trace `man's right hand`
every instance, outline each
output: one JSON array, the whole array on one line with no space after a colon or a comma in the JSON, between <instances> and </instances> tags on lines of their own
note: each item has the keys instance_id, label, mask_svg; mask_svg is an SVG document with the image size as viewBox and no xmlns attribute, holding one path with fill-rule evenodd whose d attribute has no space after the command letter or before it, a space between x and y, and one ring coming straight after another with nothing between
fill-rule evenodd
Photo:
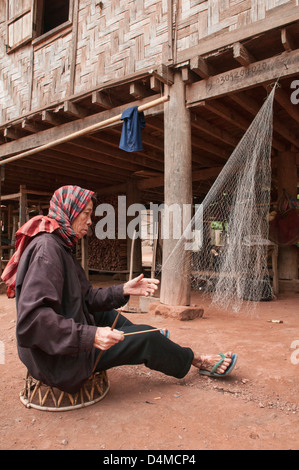
<instances>
[{"instance_id":1,"label":"man's right hand","mask_svg":"<svg viewBox=\"0 0 299 470\"><path fill-rule=\"evenodd\" d=\"M116 344L120 341L124 340L124 333L118 330L113 330L109 327L98 327L96 331L94 342L94 347L95 347L102 350L107 350L111 347Z\"/></svg>"}]
</instances>

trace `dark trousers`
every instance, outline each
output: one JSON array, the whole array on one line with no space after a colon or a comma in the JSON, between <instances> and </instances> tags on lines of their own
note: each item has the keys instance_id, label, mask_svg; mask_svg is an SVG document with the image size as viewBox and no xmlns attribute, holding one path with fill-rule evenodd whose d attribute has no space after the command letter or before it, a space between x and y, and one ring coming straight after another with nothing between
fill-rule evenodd
<instances>
[{"instance_id":1,"label":"dark trousers","mask_svg":"<svg viewBox=\"0 0 299 470\"><path fill-rule=\"evenodd\" d=\"M158 331L127 336L124 339L106 351L103 351L98 363L96 370L107 370L113 367L124 365L130 365L143 364L149 368L177 378L183 378L189 370L193 359L193 353L190 348L182 347L164 336ZM137 325L132 323L125 317L120 315L115 328L125 333L154 329L150 325ZM116 317L117 312L113 310L108 312L99 312L94 314L96 325L102 327L109 326L111 327ZM97 350L96 358L101 351Z\"/></svg>"}]
</instances>

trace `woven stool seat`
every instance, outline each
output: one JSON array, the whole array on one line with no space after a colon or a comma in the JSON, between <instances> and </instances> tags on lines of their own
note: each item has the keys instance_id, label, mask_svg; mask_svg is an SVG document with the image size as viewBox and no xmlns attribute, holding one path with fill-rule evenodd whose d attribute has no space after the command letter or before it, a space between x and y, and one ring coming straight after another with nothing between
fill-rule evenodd
<instances>
[{"instance_id":1,"label":"woven stool seat","mask_svg":"<svg viewBox=\"0 0 299 470\"><path fill-rule=\"evenodd\" d=\"M78 392L72 394L62 391L57 388L43 384L42 382L35 379L27 372L24 389L20 392L20 401L28 408L33 408L46 411L68 411L92 405L103 399L109 391L110 385L106 371L102 371L95 373L88 379L86 381Z\"/></svg>"}]
</instances>

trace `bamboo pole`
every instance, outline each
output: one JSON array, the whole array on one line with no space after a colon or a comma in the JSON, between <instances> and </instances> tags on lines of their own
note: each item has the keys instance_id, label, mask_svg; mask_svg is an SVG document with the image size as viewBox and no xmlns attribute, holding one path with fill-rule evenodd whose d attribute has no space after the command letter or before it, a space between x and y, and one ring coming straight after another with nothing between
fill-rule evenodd
<instances>
[{"instance_id":1,"label":"bamboo pole","mask_svg":"<svg viewBox=\"0 0 299 470\"><path fill-rule=\"evenodd\" d=\"M163 329L159 328L153 328L155 329L150 329L138 331L127 333L124 334L124 336L135 335L145 333L149 333L157 331L161 331Z\"/></svg>"},{"instance_id":2,"label":"bamboo pole","mask_svg":"<svg viewBox=\"0 0 299 470\"><path fill-rule=\"evenodd\" d=\"M77 138L85 134L90 133L97 130L101 128L107 127L112 124L121 122L121 114L118 115L87 127L56 140L48 143L13 156L0 161L0 165L2 165L23 158L52 147L66 142L73 139ZM145 104L138 107L138 112L141 112L164 103L169 100L168 94L162 97Z\"/></svg>"}]
</instances>

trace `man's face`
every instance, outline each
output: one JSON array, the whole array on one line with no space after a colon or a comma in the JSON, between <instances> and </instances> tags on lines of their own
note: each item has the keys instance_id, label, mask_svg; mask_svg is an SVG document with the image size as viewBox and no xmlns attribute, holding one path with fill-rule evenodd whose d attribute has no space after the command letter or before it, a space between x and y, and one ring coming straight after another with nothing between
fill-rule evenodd
<instances>
[{"instance_id":1,"label":"man's face","mask_svg":"<svg viewBox=\"0 0 299 470\"><path fill-rule=\"evenodd\" d=\"M81 213L76 217L72 224L72 227L78 238L79 239L83 238L87 233L88 232L88 228L92 225L92 222L91 217L93 209L93 205L92 201L89 201L89 202L85 207Z\"/></svg>"}]
</instances>

